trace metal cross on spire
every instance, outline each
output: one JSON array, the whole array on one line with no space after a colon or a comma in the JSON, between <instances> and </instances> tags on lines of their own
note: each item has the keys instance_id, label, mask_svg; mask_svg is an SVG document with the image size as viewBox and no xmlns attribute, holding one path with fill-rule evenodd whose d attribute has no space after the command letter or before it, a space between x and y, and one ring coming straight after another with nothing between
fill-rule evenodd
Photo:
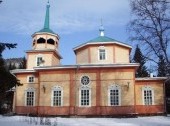
<instances>
[{"instance_id":1,"label":"metal cross on spire","mask_svg":"<svg viewBox=\"0 0 170 126\"><path fill-rule=\"evenodd\" d=\"M99 29L100 33L100 36L104 36L104 30L102 18L101 19L101 25Z\"/></svg>"}]
</instances>

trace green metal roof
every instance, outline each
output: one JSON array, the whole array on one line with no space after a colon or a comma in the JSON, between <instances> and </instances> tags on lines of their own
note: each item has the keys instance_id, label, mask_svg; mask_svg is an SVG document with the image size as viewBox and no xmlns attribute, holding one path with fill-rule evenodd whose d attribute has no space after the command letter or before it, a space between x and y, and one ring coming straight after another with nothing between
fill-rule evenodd
<instances>
[{"instance_id":1,"label":"green metal roof","mask_svg":"<svg viewBox=\"0 0 170 126\"><path fill-rule=\"evenodd\" d=\"M93 39L87 42L108 42L117 41L113 39L105 36L100 36L98 37Z\"/></svg>"},{"instance_id":2,"label":"green metal roof","mask_svg":"<svg viewBox=\"0 0 170 126\"><path fill-rule=\"evenodd\" d=\"M57 34L50 29L48 28L44 28L39 31L35 33L45 32L48 33Z\"/></svg>"},{"instance_id":3,"label":"green metal roof","mask_svg":"<svg viewBox=\"0 0 170 126\"><path fill-rule=\"evenodd\" d=\"M98 44L103 43L116 43L127 47L131 48L131 46L127 44L116 40L108 37L106 36L100 36L96 38L95 38L80 45L72 49L74 50L74 51L80 48L89 44L93 44L94 43L95 44L100 43Z\"/></svg>"}]
</instances>

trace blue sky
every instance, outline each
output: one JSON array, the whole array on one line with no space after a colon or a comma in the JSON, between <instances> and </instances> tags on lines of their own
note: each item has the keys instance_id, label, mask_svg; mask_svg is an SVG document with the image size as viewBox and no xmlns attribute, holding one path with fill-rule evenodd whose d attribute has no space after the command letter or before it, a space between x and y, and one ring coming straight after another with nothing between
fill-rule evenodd
<instances>
[{"instance_id":1,"label":"blue sky","mask_svg":"<svg viewBox=\"0 0 170 126\"><path fill-rule=\"evenodd\" d=\"M128 34L126 31L126 26L130 19L130 11L129 0L50 0L50 28L60 36L60 43L59 48L61 54L63 58L61 61L62 64L75 64L75 56L73 50L74 47L79 45L98 36L100 31L98 31L102 17L103 21L103 24L105 28L105 35L114 39L133 45L133 43L130 43L128 39ZM3 42L18 43L17 49L7 50L3 53L3 57L6 58L22 57L25 56L25 51L31 49L32 41L31 35L35 32L43 28L47 0L4 0L0 5L0 41Z\"/></svg>"}]
</instances>

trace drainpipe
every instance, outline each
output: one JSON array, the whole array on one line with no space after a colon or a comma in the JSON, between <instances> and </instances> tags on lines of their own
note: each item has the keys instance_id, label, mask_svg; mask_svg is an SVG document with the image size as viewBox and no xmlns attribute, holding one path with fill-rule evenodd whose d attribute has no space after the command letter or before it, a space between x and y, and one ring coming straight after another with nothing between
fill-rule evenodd
<instances>
[{"instance_id":1,"label":"drainpipe","mask_svg":"<svg viewBox=\"0 0 170 126\"><path fill-rule=\"evenodd\" d=\"M79 104L77 106L77 101L79 101L77 98L78 93L79 95L79 90L77 90L78 88L77 87L79 86L77 86L78 72L80 66L78 65L76 66L75 75L75 107L74 111L75 113L73 114L77 115L77 108Z\"/></svg>"}]
</instances>

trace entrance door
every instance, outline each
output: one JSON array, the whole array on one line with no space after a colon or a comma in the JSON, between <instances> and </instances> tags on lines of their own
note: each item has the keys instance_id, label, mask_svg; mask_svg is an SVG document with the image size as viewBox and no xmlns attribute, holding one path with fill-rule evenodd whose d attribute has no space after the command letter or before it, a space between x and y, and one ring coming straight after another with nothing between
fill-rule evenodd
<instances>
[{"instance_id":1,"label":"entrance door","mask_svg":"<svg viewBox=\"0 0 170 126\"><path fill-rule=\"evenodd\" d=\"M170 80L168 81L167 81L165 85L165 89L166 99L165 98L166 102L166 110L167 114L170 114Z\"/></svg>"}]
</instances>

